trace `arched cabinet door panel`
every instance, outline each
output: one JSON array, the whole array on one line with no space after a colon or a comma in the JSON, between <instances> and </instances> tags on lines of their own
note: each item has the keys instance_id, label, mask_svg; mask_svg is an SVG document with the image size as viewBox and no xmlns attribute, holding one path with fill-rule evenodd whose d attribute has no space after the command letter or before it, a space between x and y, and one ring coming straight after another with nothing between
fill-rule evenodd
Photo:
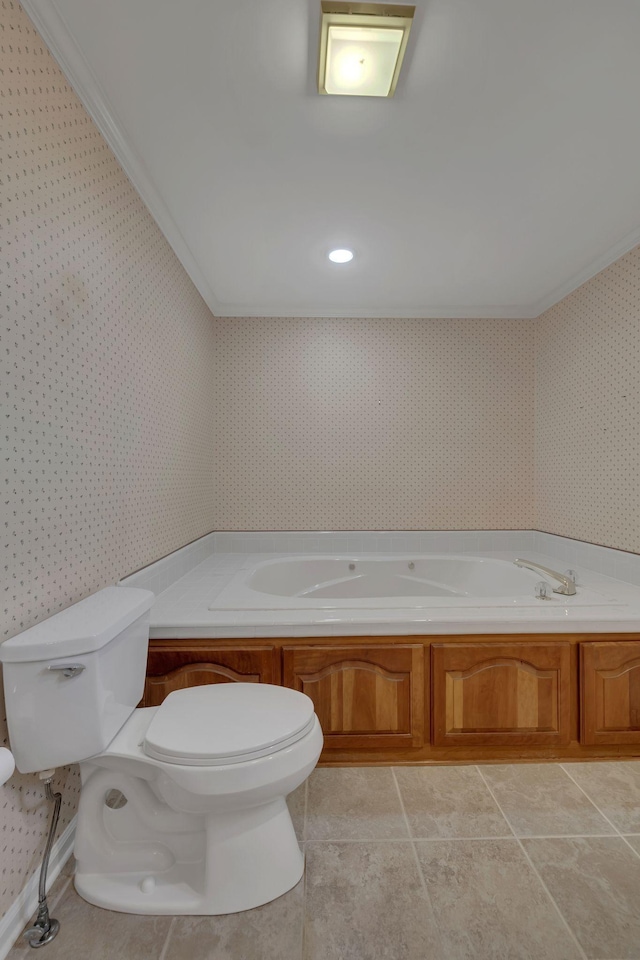
<instances>
[{"instance_id":1,"label":"arched cabinet door panel","mask_svg":"<svg viewBox=\"0 0 640 960\"><path fill-rule=\"evenodd\" d=\"M560 641L545 643L437 643L432 645L432 675L433 743L438 746L459 745L567 745L570 740L570 692L571 688L570 643Z\"/></svg>"},{"instance_id":2,"label":"arched cabinet door panel","mask_svg":"<svg viewBox=\"0 0 640 960\"><path fill-rule=\"evenodd\" d=\"M610 744L640 744L640 640L583 642L580 647L582 742L587 745Z\"/></svg>"},{"instance_id":3,"label":"arched cabinet door panel","mask_svg":"<svg viewBox=\"0 0 640 960\"><path fill-rule=\"evenodd\" d=\"M424 739L424 649L422 644L374 645L284 646L283 651L283 681L285 685L304 692L313 700L325 736L325 748L396 747L420 747Z\"/></svg>"},{"instance_id":4,"label":"arched cabinet door panel","mask_svg":"<svg viewBox=\"0 0 640 960\"><path fill-rule=\"evenodd\" d=\"M177 641L175 645L166 644L161 647L155 647L149 649L143 706L158 706L170 692L203 684L237 682L258 682L279 683L279 664L275 647L245 647L241 649L227 648L195 641Z\"/></svg>"}]
</instances>

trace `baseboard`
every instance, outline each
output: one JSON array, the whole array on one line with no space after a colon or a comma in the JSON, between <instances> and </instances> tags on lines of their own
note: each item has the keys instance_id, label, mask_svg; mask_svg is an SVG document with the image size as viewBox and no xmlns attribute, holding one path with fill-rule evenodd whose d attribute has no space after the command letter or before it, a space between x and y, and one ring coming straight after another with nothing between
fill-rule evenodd
<instances>
[{"instance_id":1,"label":"baseboard","mask_svg":"<svg viewBox=\"0 0 640 960\"><path fill-rule=\"evenodd\" d=\"M18 937L35 915L38 903L39 865L37 870L30 878L14 902L0 920L0 960L4 960L10 951ZM75 816L54 844L51 854L47 880L47 892L61 872L64 865L72 853L75 835L76 821Z\"/></svg>"}]
</instances>

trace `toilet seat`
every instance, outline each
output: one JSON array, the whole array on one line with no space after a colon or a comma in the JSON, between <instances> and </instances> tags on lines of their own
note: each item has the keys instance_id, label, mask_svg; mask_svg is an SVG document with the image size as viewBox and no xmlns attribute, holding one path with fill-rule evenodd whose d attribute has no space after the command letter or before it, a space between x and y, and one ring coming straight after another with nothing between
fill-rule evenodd
<instances>
[{"instance_id":1,"label":"toilet seat","mask_svg":"<svg viewBox=\"0 0 640 960\"><path fill-rule=\"evenodd\" d=\"M310 698L297 691L269 684L249 683L224 683L199 686L171 692L161 705L148 726L142 747L146 755L161 762L190 766L214 766L248 761L285 749L307 735L314 726L314 705Z\"/></svg>"}]
</instances>

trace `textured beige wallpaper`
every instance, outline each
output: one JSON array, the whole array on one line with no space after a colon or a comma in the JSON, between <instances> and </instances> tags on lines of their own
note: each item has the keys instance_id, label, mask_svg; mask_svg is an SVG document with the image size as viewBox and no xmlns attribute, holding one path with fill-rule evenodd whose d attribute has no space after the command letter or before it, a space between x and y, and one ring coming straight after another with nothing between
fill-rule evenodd
<instances>
[{"instance_id":1,"label":"textured beige wallpaper","mask_svg":"<svg viewBox=\"0 0 640 960\"><path fill-rule=\"evenodd\" d=\"M0 7L0 122L2 129L0 331L2 410L1 640L212 529L212 474L215 453L210 442L212 387L210 359L213 348L212 316L18 4L2 0ZM18 776L0 790L0 915L8 907L38 864L48 813L37 778ZM73 814L78 786L77 772L71 768L55 778L64 795L62 829ZM4 712L0 712L0 743L6 743Z\"/></svg>"},{"instance_id":2,"label":"textured beige wallpaper","mask_svg":"<svg viewBox=\"0 0 640 960\"><path fill-rule=\"evenodd\" d=\"M216 529L398 529L525 528L533 524L533 323L519 320L407 320L257 319L215 319L215 447Z\"/></svg>"},{"instance_id":3,"label":"textured beige wallpaper","mask_svg":"<svg viewBox=\"0 0 640 960\"><path fill-rule=\"evenodd\" d=\"M636 248L542 315L536 323L536 527L549 532L640 553L640 247Z\"/></svg>"},{"instance_id":4,"label":"textured beige wallpaper","mask_svg":"<svg viewBox=\"0 0 640 960\"><path fill-rule=\"evenodd\" d=\"M0 120L2 128L0 332L3 415L3 508L0 639L6 637L212 529L410 529L537 528L640 552L640 249L626 256L536 321L460 320L215 319L210 314L17 2L0 0ZM37 779L19 776L0 790L0 916L38 865L48 814ZM73 767L56 778L64 793L63 828L72 816L79 784ZM534 378L537 383L534 511ZM0 743L7 741L0 705Z\"/></svg>"}]
</instances>

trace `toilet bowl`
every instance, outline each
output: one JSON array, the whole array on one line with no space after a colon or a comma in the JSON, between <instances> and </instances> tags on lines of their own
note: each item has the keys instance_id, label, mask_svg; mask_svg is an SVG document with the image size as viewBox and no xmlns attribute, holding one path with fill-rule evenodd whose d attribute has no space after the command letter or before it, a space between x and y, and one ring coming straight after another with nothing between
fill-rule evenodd
<instances>
[{"instance_id":1,"label":"toilet bowl","mask_svg":"<svg viewBox=\"0 0 640 960\"><path fill-rule=\"evenodd\" d=\"M104 753L81 764L82 786L75 846L77 891L87 900L99 906L131 913L226 914L261 905L290 890L303 876L303 859L284 797L306 780L316 764L322 748L322 734L310 699L294 691L269 685L222 684L187 689L170 694L159 708L137 709ZM236 744L231 749L216 721L223 717ZM247 706L263 716L260 727L247 720ZM122 795L117 806L109 808L104 800L115 790ZM264 743L275 736L268 719L275 723L278 743L267 748ZM158 759L159 745L171 753L171 759ZM209 714L212 727L202 725Z\"/></svg>"},{"instance_id":2,"label":"toilet bowl","mask_svg":"<svg viewBox=\"0 0 640 960\"><path fill-rule=\"evenodd\" d=\"M82 785L76 828L76 890L89 902L116 911L150 914L225 914L256 907L285 893L301 879L304 864L285 798L307 779L318 761L324 739L311 700L298 691L266 684L242 683L214 684L172 692L159 707L135 708L142 693L148 634L148 610L154 595L132 588L108 588L80 603L44 622L1 645L10 737L19 771L30 772L79 761Z\"/></svg>"}]
</instances>

